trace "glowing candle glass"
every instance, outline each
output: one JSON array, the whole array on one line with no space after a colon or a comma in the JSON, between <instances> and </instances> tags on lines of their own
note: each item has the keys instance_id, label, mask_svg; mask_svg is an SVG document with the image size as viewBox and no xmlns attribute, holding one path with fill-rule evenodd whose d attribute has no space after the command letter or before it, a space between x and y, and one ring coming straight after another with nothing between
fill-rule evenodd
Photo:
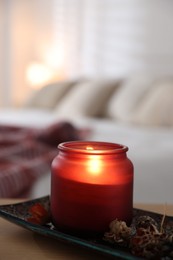
<instances>
[{"instance_id":1,"label":"glowing candle glass","mask_svg":"<svg viewBox=\"0 0 173 260\"><path fill-rule=\"evenodd\" d=\"M52 165L51 184L51 195L50 197L52 218L55 226L61 230L71 232L77 234L92 234L101 233L107 230L111 221L117 218L126 221L129 225L132 219L133 201L133 164L127 157L128 147L118 144L102 142L86 142L74 141L72 142L61 143L58 147L59 151L57 156L53 161Z\"/></svg>"}]
</instances>

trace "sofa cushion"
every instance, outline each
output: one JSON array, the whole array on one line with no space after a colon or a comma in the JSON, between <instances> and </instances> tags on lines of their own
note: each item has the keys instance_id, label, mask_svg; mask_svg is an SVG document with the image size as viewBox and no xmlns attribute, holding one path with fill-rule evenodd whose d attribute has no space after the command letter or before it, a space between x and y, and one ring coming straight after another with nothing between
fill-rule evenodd
<instances>
[{"instance_id":1,"label":"sofa cushion","mask_svg":"<svg viewBox=\"0 0 173 260\"><path fill-rule=\"evenodd\" d=\"M108 100L113 92L118 86L118 80L90 80L85 82L76 84L75 87L71 89L57 105L56 108L56 113L61 117L66 118L80 116L101 116L104 114L106 105Z\"/></svg>"},{"instance_id":2,"label":"sofa cushion","mask_svg":"<svg viewBox=\"0 0 173 260\"><path fill-rule=\"evenodd\" d=\"M125 122L133 123L148 126L173 126L173 119L172 115L173 107L173 79L169 78L154 78L149 77L137 78L127 80L111 98L107 109L107 113L111 118L115 118Z\"/></svg>"},{"instance_id":3,"label":"sofa cushion","mask_svg":"<svg viewBox=\"0 0 173 260\"><path fill-rule=\"evenodd\" d=\"M131 121L138 106L143 98L145 94L152 85L154 80L154 79L150 77L140 76L138 77L134 77L126 79L121 85L121 86L112 96L109 101L109 103L107 107L107 116L114 119L118 119L124 121Z\"/></svg>"},{"instance_id":4,"label":"sofa cushion","mask_svg":"<svg viewBox=\"0 0 173 260\"><path fill-rule=\"evenodd\" d=\"M141 102L140 106L136 111L133 118L133 122L136 123L144 125L165 126L173 126L173 113L172 115L173 109L173 79L168 79L156 83L151 89L145 97L144 97L142 102Z\"/></svg>"},{"instance_id":5,"label":"sofa cushion","mask_svg":"<svg viewBox=\"0 0 173 260\"><path fill-rule=\"evenodd\" d=\"M49 84L38 90L33 93L25 102L23 106L23 107L30 108L41 108L50 109L54 108L56 104L60 101L70 88L74 87L73 86L76 82L71 81L67 81L65 82L60 82Z\"/></svg>"}]
</instances>

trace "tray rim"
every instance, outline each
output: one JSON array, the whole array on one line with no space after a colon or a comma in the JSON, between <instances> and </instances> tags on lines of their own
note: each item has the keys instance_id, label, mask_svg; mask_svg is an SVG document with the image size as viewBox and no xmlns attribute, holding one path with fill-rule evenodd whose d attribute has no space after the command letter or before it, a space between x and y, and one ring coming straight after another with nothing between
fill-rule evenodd
<instances>
[{"instance_id":1,"label":"tray rim","mask_svg":"<svg viewBox=\"0 0 173 260\"><path fill-rule=\"evenodd\" d=\"M78 246L97 252L107 256L117 257L117 259L134 260L144 259L143 258L132 255L129 251L117 246L115 247L112 246L107 243L104 244L106 245L99 243L93 241L95 240L89 240L66 233L63 232L56 229L54 230L51 229L46 226L32 223L23 218L23 219L19 217L14 214L8 212L6 209L10 207L24 206L28 206L41 201L45 200L49 200L49 195L41 197L34 199L21 201L16 203L0 205L0 217L1 217L12 223L22 227L28 230L38 234L53 238L62 242L69 243L74 244L72 245ZM138 210L145 213L149 213L153 214L157 216L161 216L161 214L155 212L134 208L134 210ZM165 217L173 219L173 217L171 216L167 216Z\"/></svg>"}]
</instances>

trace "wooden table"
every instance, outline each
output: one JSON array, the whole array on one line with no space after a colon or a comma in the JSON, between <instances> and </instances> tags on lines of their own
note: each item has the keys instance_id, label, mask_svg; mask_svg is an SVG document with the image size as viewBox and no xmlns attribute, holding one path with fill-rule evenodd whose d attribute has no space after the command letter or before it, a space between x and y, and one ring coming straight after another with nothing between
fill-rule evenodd
<instances>
[{"instance_id":1,"label":"wooden table","mask_svg":"<svg viewBox=\"0 0 173 260\"><path fill-rule=\"evenodd\" d=\"M52 260L56 259L61 260L66 259L66 260L70 259L79 260L83 259L86 260L93 260L91 259L100 260L105 259L105 257L97 253L88 251L85 249L80 248L75 246L64 244L56 240L33 233L8 221L0 217L0 260ZM146 209L152 211L163 213L165 207L162 205L135 204L134 206L138 208ZM18 202L20 200L8 200L0 199L0 204L9 204ZM166 205L166 211L167 215L173 215L173 205Z\"/></svg>"}]
</instances>

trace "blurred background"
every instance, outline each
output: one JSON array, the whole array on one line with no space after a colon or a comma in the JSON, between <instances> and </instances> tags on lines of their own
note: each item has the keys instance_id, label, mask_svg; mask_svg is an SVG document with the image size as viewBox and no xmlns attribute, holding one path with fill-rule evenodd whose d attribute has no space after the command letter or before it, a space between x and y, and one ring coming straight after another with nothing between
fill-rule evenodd
<instances>
[{"instance_id":1,"label":"blurred background","mask_svg":"<svg viewBox=\"0 0 173 260\"><path fill-rule=\"evenodd\" d=\"M132 75L145 73L155 75L172 75L173 73L173 2L170 0L28 0L0 0L0 107L19 107L30 93L51 81L58 81L68 79L91 77L95 78L100 76L104 77L121 78Z\"/></svg>"}]
</instances>

